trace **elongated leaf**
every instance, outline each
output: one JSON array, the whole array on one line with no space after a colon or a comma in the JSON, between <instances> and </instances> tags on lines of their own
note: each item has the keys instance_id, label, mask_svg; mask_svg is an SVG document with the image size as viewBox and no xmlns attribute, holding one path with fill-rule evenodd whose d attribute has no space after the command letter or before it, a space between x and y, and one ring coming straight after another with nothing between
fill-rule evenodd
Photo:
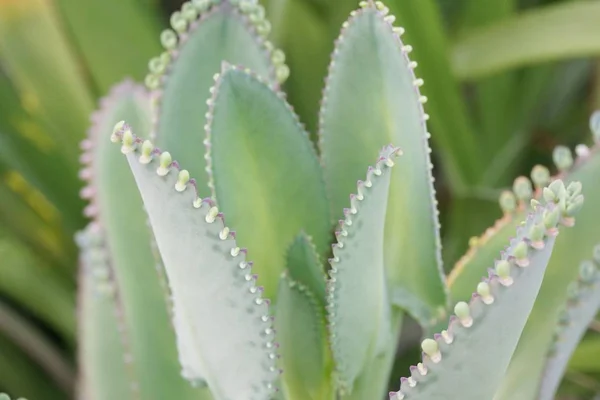
<instances>
[{"instance_id":1,"label":"elongated leaf","mask_svg":"<svg viewBox=\"0 0 600 400\"><path fill-rule=\"evenodd\" d=\"M151 56L160 51L160 45L153 39L159 32L154 13L155 9L143 5L137 0L89 0L84 2L76 0L57 0L56 5L61 14L74 42L82 55L91 74L99 89L103 92L107 91L115 82L129 76L139 79L143 78L147 67L147 63Z\"/></svg>"},{"instance_id":2,"label":"elongated leaf","mask_svg":"<svg viewBox=\"0 0 600 400\"><path fill-rule=\"evenodd\" d=\"M341 221L336 234L338 242L332 246L334 255L331 264L330 279L328 283L328 317L331 328L330 338L337 371L342 387L351 393L354 382L368 364L385 350L382 346L388 342L391 329L391 314L384 262L384 227L391 177L389 169L393 164L392 157L398 153L399 149L389 146L381 152L376 165L369 169L365 182L359 181L356 195L350 196L350 208L344 209L345 219Z\"/></svg>"},{"instance_id":3,"label":"elongated leaf","mask_svg":"<svg viewBox=\"0 0 600 400\"><path fill-rule=\"evenodd\" d=\"M575 279L577 272L572 266L582 262L587 252L599 241L594 207L588 207L583 209L574 228L563 232L561 239L557 245L549 265L545 280L527 325L520 340L519 344L496 399L526 400L535 397L542 374L545 354L552 341L553 323L566 299L567 284ZM504 222L498 224L490 236L472 251L457 265L458 269L450 275L449 286L454 300L463 300L469 297L466 289L468 281L475 286L474 278L477 273L482 274L492 259L487 257L495 247L498 251L502 250L499 240L495 236L499 238L508 236L512 225L519 223L522 210L503 218ZM563 168L563 172L557 176L567 182L579 181L584 185L586 200L590 205L600 201L600 191L595 183L600 169L600 159L597 146L586 150L573 164L572 168ZM541 196L541 190L533 194L538 200Z\"/></svg>"},{"instance_id":4,"label":"elongated leaf","mask_svg":"<svg viewBox=\"0 0 600 400\"><path fill-rule=\"evenodd\" d=\"M130 355L126 338L121 330L123 322L119 316L120 308L117 289L109 267L104 242L97 225L89 225L77 238L82 251L80 259L78 311L79 317L79 351L78 358L80 369L77 398L94 400L127 399L134 396L135 390L132 367L126 362Z\"/></svg>"},{"instance_id":5,"label":"elongated leaf","mask_svg":"<svg viewBox=\"0 0 600 400\"><path fill-rule=\"evenodd\" d=\"M59 388L66 393L72 393L75 374L72 366L67 360L67 356L61 353L59 349L36 327L4 303L0 302L0 320L2 323L0 326L0 332L10 339L45 371L52 379Z\"/></svg>"},{"instance_id":6,"label":"elongated leaf","mask_svg":"<svg viewBox=\"0 0 600 400\"><path fill-rule=\"evenodd\" d=\"M275 327L277 332L282 358L282 367L285 372L282 376L284 396L287 400L321 400L333 400L335 393L332 375L333 365L326 339L325 318L323 305L307 287L291 279L287 276L283 276L279 285Z\"/></svg>"},{"instance_id":7,"label":"elongated leaf","mask_svg":"<svg viewBox=\"0 0 600 400\"><path fill-rule=\"evenodd\" d=\"M444 162L443 174L449 178L449 183L456 192L460 192L470 185L480 182L485 162L484 154L461 94L459 85L451 70L449 56L450 49L438 3L434 0L407 1L401 0L389 0L390 9L398 19L398 24L407 30L402 39L404 43L410 43L414 49L411 59L418 63L419 76L425 80L426 84L420 91L428 98L428 110L432 117L430 124L433 132L432 139L437 147L438 154ZM404 92L400 92L395 96L402 96ZM413 136L420 136L412 131ZM399 142L399 146L406 146Z\"/></svg>"},{"instance_id":8,"label":"elongated leaf","mask_svg":"<svg viewBox=\"0 0 600 400\"><path fill-rule=\"evenodd\" d=\"M21 105L21 101L16 90L7 77L0 70L0 160L16 171L61 212L60 217L70 237L84 223L80 211L83 207L83 202L77 196L80 186L76 176L76 166L66 160L63 154L63 150L55 141L56 132L40 121L33 118Z\"/></svg>"},{"instance_id":9,"label":"elongated leaf","mask_svg":"<svg viewBox=\"0 0 600 400\"><path fill-rule=\"evenodd\" d=\"M414 75L404 46L384 13L368 3L364 9L358 12L349 20L338 41L333 56L321 111L320 138L325 177L335 218L341 218L340 210L346 205L348 195L371 161L369 157L388 143L393 142L402 148L405 155L398 163L398 173L392 176L386 220L385 249L384 261L392 291L406 292L401 298L415 298L422 303L418 308L404 303L404 308L424 324L446 303L445 291L441 276L439 233L425 123L426 117L423 111L417 86L421 83Z\"/></svg>"},{"instance_id":10,"label":"elongated leaf","mask_svg":"<svg viewBox=\"0 0 600 400\"><path fill-rule=\"evenodd\" d=\"M600 11L600 3L593 1L579 1L577 2L565 2L533 9L506 20L468 32L456 43L452 53L454 73L461 79L474 79L494 74L505 70L553 60L597 55L600 51L600 43L595 39L600 33L600 28L595 17Z\"/></svg>"},{"instance_id":11,"label":"elongated leaf","mask_svg":"<svg viewBox=\"0 0 600 400\"><path fill-rule=\"evenodd\" d=\"M313 146L288 104L266 84L240 70L227 67L217 80L207 128L207 151L208 169L214 189L214 198L236 228L239 239L251 249L251 254L257 265L257 271L269 297L274 297L279 277L285 262L285 251L299 231L304 230L313 238L319 254L325 255L328 250L331 226L325 188L318 159Z\"/></svg>"},{"instance_id":12,"label":"elongated leaf","mask_svg":"<svg viewBox=\"0 0 600 400\"><path fill-rule=\"evenodd\" d=\"M325 284L326 276L315 246L312 241L312 238L304 233L300 233L294 240L294 241L287 251L286 262L290 278L289 281L294 281L306 286L312 293L318 302L323 305L325 304Z\"/></svg>"},{"instance_id":13,"label":"elongated leaf","mask_svg":"<svg viewBox=\"0 0 600 400\"><path fill-rule=\"evenodd\" d=\"M597 361L600 356L600 341L598 337L592 337L582 340L577 347L573 355L569 361L568 367L573 370L583 372L598 372L600 368Z\"/></svg>"},{"instance_id":14,"label":"elongated leaf","mask_svg":"<svg viewBox=\"0 0 600 400\"><path fill-rule=\"evenodd\" d=\"M186 353L193 355L197 365L188 365L187 376L204 375L213 396L219 400L235 399L243 393L250 398L265 400L269 398L273 389L272 383L276 376L274 345L267 300L263 299L255 284L256 277L252 275L251 264L245 260L246 251L238 247L234 235L226 225L223 216L210 199L200 200L187 170L180 170L167 152L161 153L148 142L142 147L142 140L134 136L128 126L124 125L115 138L123 138L122 152L125 152L144 202L169 281L176 314L191 329L183 333L192 337L179 336L178 340L190 338L185 344Z\"/></svg>"},{"instance_id":15,"label":"elongated leaf","mask_svg":"<svg viewBox=\"0 0 600 400\"><path fill-rule=\"evenodd\" d=\"M0 291L2 295L14 301L45 322L59 333L70 344L74 344L75 334L75 319L74 312L75 304L72 285L70 281L61 277L54 268L37 258L24 246L16 240L2 232L0 238Z\"/></svg>"},{"instance_id":16,"label":"elongated leaf","mask_svg":"<svg viewBox=\"0 0 600 400\"><path fill-rule=\"evenodd\" d=\"M30 399L68 400L68 395L57 388L43 371L29 358L18 348L2 335L0 335L0 369L2 373L0 377L0 386L10 394L26 396Z\"/></svg>"},{"instance_id":17,"label":"elongated leaf","mask_svg":"<svg viewBox=\"0 0 600 400\"><path fill-rule=\"evenodd\" d=\"M42 119L49 125L57 127L55 138L72 166L76 160L77 155L74 143L82 138L87 124L87 119L92 110L92 101L76 59L61 29L54 10L49 2L44 0L4 1L0 7L0 52L4 67L20 92L23 106L35 117Z\"/></svg>"},{"instance_id":18,"label":"elongated leaf","mask_svg":"<svg viewBox=\"0 0 600 400\"><path fill-rule=\"evenodd\" d=\"M202 396L182 378L177 360L176 339L169 319L170 303L161 272L162 267L153 255L152 238L143 205L126 161L112 146L109 139L112 133L115 122L127 118L136 129L147 132L150 123L148 98L145 89L127 81L114 88L109 96L101 101L101 110L93 116L94 123L88 138L82 145L86 150L82 159L88 164L82 172L89 184L81 193L91 201L86 211L99 223L106 238L106 244L110 259L110 266L114 271L115 283L119 289L124 317L124 327L131 338L131 356L140 393L145 398L157 400L173 396L179 399L198 399Z\"/></svg>"},{"instance_id":19,"label":"elongated leaf","mask_svg":"<svg viewBox=\"0 0 600 400\"><path fill-rule=\"evenodd\" d=\"M588 326L600 309L600 272L597 265L598 261L583 262L580 268L578 280L570 287L566 307L559 319L556 337L547 359L538 395L538 400L551 400L555 398L556 392L561 381L569 360L587 329ZM595 252L600 260L600 247L596 247Z\"/></svg>"},{"instance_id":20,"label":"elongated leaf","mask_svg":"<svg viewBox=\"0 0 600 400\"><path fill-rule=\"evenodd\" d=\"M155 99L155 132L157 143L160 147L170 149L173 155L185 165L196 178L201 195L206 196L210 193L206 186L208 179L205 169L205 162L201 155L203 137L201 133L206 122L205 115L208 109L206 101L210 96L209 89L213 83L213 76L220 71L223 61L243 65L274 83L277 79L276 75L283 79L287 76L287 67L282 64L282 53L274 51L271 44L261 36L268 33L270 25L264 18L264 9L260 6L247 4L243 7L229 0L223 0L215 2L193 2L204 6L195 8L198 18L188 12L176 13L171 19L180 29L179 37L172 31L163 32L161 39L168 52L151 62L152 70L146 81L152 89L156 89L153 95Z\"/></svg>"},{"instance_id":21,"label":"elongated leaf","mask_svg":"<svg viewBox=\"0 0 600 400\"><path fill-rule=\"evenodd\" d=\"M448 328L432 339L426 339L422 344L424 355L422 363L411 369L411 377L402 381L400 391L390 393L390 399L412 398L417 399L441 399L455 396L467 399L492 399L510 360L542 283L548 262L552 253L560 214L560 203L571 202L564 191L555 203L550 202L544 206L539 205L528 217L524 225L517 230L517 234L495 265L495 270L490 271L489 277L480 282L469 304L461 302L455 306L455 315L450 320Z\"/></svg>"}]
</instances>

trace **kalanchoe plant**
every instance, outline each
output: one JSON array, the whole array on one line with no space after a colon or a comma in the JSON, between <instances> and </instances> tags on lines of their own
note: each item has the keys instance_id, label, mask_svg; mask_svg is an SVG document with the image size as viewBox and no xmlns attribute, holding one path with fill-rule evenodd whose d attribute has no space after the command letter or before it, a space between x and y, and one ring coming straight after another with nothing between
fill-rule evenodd
<instances>
[{"instance_id":1,"label":"kalanchoe plant","mask_svg":"<svg viewBox=\"0 0 600 400\"><path fill-rule=\"evenodd\" d=\"M600 237L574 218L586 199L598 200L598 189L587 190L600 164L596 149L579 148L576 162L565 147L554 152L561 173L554 177L543 167L535 167L531 182L522 176L515 181L514 193L505 192L500 199L507 216L470 251L447 281L441 265L438 215L432 176L424 97L418 92L423 81L415 76L416 63L409 58L411 47L401 42L402 28L393 27L394 18L381 2L365 1L345 24L332 58L321 107L318 151L279 88L289 73L283 53L265 39L270 27L262 7L252 0L193 0L171 17L172 28L160 36L166 52L151 61L145 89L129 81L119 85L102 104L83 147L81 177L90 184L81 193L90 203L85 213L94 220L77 239L81 249L80 302L81 375L79 394L81 399L325 399L384 399L402 325L408 314L433 336L422 341L423 358L389 395L390 399L491 399L508 392L505 375L535 315L544 278L562 224L592 249ZM529 374L536 393L520 392L514 398L533 399L554 394L569 355L597 306L597 271L587 262L577 284L564 293L573 327L564 330L565 346L544 342L544 357L552 347L556 351ZM553 272L581 261L570 253ZM121 155L110 142L120 143Z\"/></svg>"}]
</instances>

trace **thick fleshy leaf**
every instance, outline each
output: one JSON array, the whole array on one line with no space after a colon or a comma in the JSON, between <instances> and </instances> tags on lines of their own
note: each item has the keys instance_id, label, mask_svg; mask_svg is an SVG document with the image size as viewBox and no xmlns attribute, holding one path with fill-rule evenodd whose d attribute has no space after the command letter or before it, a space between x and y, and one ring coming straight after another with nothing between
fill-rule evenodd
<instances>
[{"instance_id":1,"label":"thick fleshy leaf","mask_svg":"<svg viewBox=\"0 0 600 400\"><path fill-rule=\"evenodd\" d=\"M266 400L272 396L273 382L277 375L273 339L274 333L269 315L268 300L262 299L261 292L255 285L256 276L251 273L251 264L246 259L246 252L237 246L235 235L225 224L224 217L212 200L199 198L188 171L179 169L179 164L172 161L170 154L154 149L153 145L134 136L129 126L124 123L114 136L115 140L122 139L121 151L125 153L144 203L166 271L174 304L175 319L183 322L189 329L178 334L179 348L189 355L183 361L192 361L191 354L195 364L184 365L184 374L189 377L204 376L212 394L218 400L230 400L238 398L242 392L248 398Z\"/></svg>"},{"instance_id":2,"label":"thick fleshy leaf","mask_svg":"<svg viewBox=\"0 0 600 400\"><path fill-rule=\"evenodd\" d=\"M256 270L269 298L274 298L280 274L285 264L285 252L298 233L303 230L312 237L320 255L325 255L328 250L331 226L325 188L319 163L314 147L288 104L265 83L241 70L225 67L214 88L207 131L207 153L208 169L215 198L220 208L226 213L240 240L251 249L251 255L256 264Z\"/></svg>"},{"instance_id":3,"label":"thick fleshy leaf","mask_svg":"<svg viewBox=\"0 0 600 400\"><path fill-rule=\"evenodd\" d=\"M282 356L282 367L285 372L282 376L283 390L286 400L333 400L335 393L332 374L333 370L333 363L327 343L327 335L323 305L307 287L293 280L287 276L283 276L279 284L275 326Z\"/></svg>"},{"instance_id":4,"label":"thick fleshy leaf","mask_svg":"<svg viewBox=\"0 0 600 400\"><path fill-rule=\"evenodd\" d=\"M403 304L404 308L424 324L447 303L441 268L439 230L432 178L424 112L421 103L426 100L419 95L418 87L423 82L413 74L414 65L408 58L409 47L403 45L398 36L400 31L392 26L385 14L368 1L365 8L355 13L345 26L334 51L321 110L320 127L320 140L326 181L335 218L341 218L340 210L346 205L348 195L371 161L370 157L391 141L402 148L405 155L398 162L398 171L392 178L387 206L384 260L392 292L400 292L399 298L415 298L423 304L419 307Z\"/></svg>"},{"instance_id":5,"label":"thick fleshy leaf","mask_svg":"<svg viewBox=\"0 0 600 400\"><path fill-rule=\"evenodd\" d=\"M559 220L561 203L571 204L572 200L564 191L556 202L550 201L544 206L538 205L518 230L517 234L499 260L489 266L495 268L477 286L470 303L460 302L455 307L455 314L451 317L448 328L432 338L424 340L422 346L424 353L423 362L411 369L411 377L402 381L400 391L390 393L390 400L407 398L422 399L441 399L458 397L468 399L492 399L510 361L544 278L544 274L554 246L555 237L558 232L556 226Z\"/></svg>"},{"instance_id":6,"label":"thick fleshy leaf","mask_svg":"<svg viewBox=\"0 0 600 400\"><path fill-rule=\"evenodd\" d=\"M79 319L79 351L78 358L80 369L77 398L98 400L127 399L134 396L135 390L132 366L126 362L130 355L125 334L121 332L124 328L122 318L118 316L121 313L117 289L110 271L105 246L97 225L90 225L77 237L81 250L80 260L78 309Z\"/></svg>"},{"instance_id":7,"label":"thick fleshy leaf","mask_svg":"<svg viewBox=\"0 0 600 400\"><path fill-rule=\"evenodd\" d=\"M570 286L566 305L558 321L558 329L547 359L538 395L538 400L551 400L555 398L556 392L561 381L569 360L586 331L600 309L600 272L597 267L600 262L600 245L593 249L597 260L581 263L578 280Z\"/></svg>"},{"instance_id":8,"label":"thick fleshy leaf","mask_svg":"<svg viewBox=\"0 0 600 400\"><path fill-rule=\"evenodd\" d=\"M582 1L580 2L565 2L543 7L538 7L508 19L476 29L464 34L453 49L453 68L456 75L463 79L473 79L494 74L505 70L554 60L595 55L600 54L600 43L594 39L600 32L600 27L594 17L600 13L600 3L592 1Z\"/></svg>"},{"instance_id":9,"label":"thick fleshy leaf","mask_svg":"<svg viewBox=\"0 0 600 400\"><path fill-rule=\"evenodd\" d=\"M212 1L194 1L192 7L184 6L181 12L174 13L170 20L179 33L168 30L161 35L161 40L167 51L150 63L151 71L146 80L147 85L154 90L155 116L156 122L154 135L158 146L170 149L174 157L184 164L196 178L201 196L210 195L206 185L208 181L202 151L203 130L206 122L205 115L208 109L206 101L210 96L209 90L213 83L213 76L220 71L223 61L242 65L274 83L279 78L283 79L288 75L287 66L283 65L283 53L274 50L272 45L264 39L270 28L269 22L264 19L264 8L251 2L236 2L229 0Z\"/></svg>"},{"instance_id":10,"label":"thick fleshy leaf","mask_svg":"<svg viewBox=\"0 0 600 400\"><path fill-rule=\"evenodd\" d=\"M369 168L365 181L359 181L356 195L350 195L350 208L344 209L345 219L341 220L336 235L338 242L332 246L334 255L331 261L330 279L328 283L328 317L331 328L330 337L333 353L340 382L345 391L352 392L353 384L369 363L387 350L383 347L388 344L391 331L391 311L384 262L384 238L386 210L391 178L390 167L394 165L394 159L400 149L389 146L382 150L375 166Z\"/></svg>"},{"instance_id":11,"label":"thick fleshy leaf","mask_svg":"<svg viewBox=\"0 0 600 400\"><path fill-rule=\"evenodd\" d=\"M131 355L140 393L145 398L158 400L172 396L182 399L197 399L200 395L180 374L181 369L177 361L176 338L171 325L169 312L171 307L160 263L153 255L152 236L147 224L147 216L143 209L143 204L126 160L115 150L109 139L116 121L127 118L137 130L148 133L150 123L148 98L144 88L127 81L114 88L109 96L101 101L101 110L93 116L94 124L87 139L81 145L86 149L82 159L87 164L81 173L88 181L88 185L81 193L91 201L85 212L98 222L106 238L107 251L117 286L121 294L121 304L124 315L124 327L131 338Z\"/></svg>"},{"instance_id":12,"label":"thick fleshy leaf","mask_svg":"<svg viewBox=\"0 0 600 400\"><path fill-rule=\"evenodd\" d=\"M562 171L557 177L571 183L577 181L582 183L585 188L586 201L590 206L584 207L574 227L562 233L561 239L557 244L541 289L533 310L501 387L496 395L496 400L528 400L536 395L542 375L546 353L552 341L553 324L566 299L567 285L576 278L577 270L571 266L581 263L594 245L600 241L597 228L594 204L600 203L600 191L596 184L600 168L600 158L597 145L591 149L580 147L580 157L573 163L562 164ZM466 300L469 295L466 290L467 284L475 285L474 276L484 273L486 266L493 260L488 257L494 249L501 250L500 238L509 236L511 228L522 219L524 204L514 212L514 206L495 228L475 243L475 247L457 265L458 269L450 274L449 285L454 300ZM515 184L525 190L523 201L528 201L532 184L519 177L520 184ZM537 199L542 198L542 191L538 190L532 195ZM572 160L569 152L565 160Z\"/></svg>"},{"instance_id":13,"label":"thick fleshy leaf","mask_svg":"<svg viewBox=\"0 0 600 400\"><path fill-rule=\"evenodd\" d=\"M320 304L325 305L325 284L326 276L315 246L312 241L311 237L302 232L294 240L294 241L287 251L286 264L291 281L297 282L307 287L312 293Z\"/></svg>"}]
</instances>

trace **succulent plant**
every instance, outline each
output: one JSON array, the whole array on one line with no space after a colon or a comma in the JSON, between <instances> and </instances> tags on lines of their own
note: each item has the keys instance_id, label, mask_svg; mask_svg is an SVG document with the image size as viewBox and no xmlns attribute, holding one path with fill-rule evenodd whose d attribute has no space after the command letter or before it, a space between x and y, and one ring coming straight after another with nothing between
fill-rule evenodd
<instances>
[{"instance_id":1,"label":"succulent plant","mask_svg":"<svg viewBox=\"0 0 600 400\"><path fill-rule=\"evenodd\" d=\"M374 399L385 397L401 327L411 316L430 337L422 341L423 358L389 395L389 399L504 399L510 391L513 399L552 398L567 360L598 307L598 252L578 270L572 269L600 243L592 207L584 207L576 225L574 217L586 202L598 203L599 148L578 147L575 161L567 148L559 147L553 155L560 173L553 177L545 167L536 166L532 172L533 185L525 176L516 179L513 192L504 192L499 200L506 216L477 241L446 280L441 263L441 245L424 104L428 100L418 92L423 81L415 76L416 63L408 58L412 48L401 41L402 32L382 2L364 1L344 24L331 61L321 106L317 149L279 87L289 74L284 54L266 39L270 25L261 6L250 0L195 0L185 3L160 38L166 52L151 60L145 88L129 81L115 88L94 115L89 137L82 142L82 179L89 183L80 194L90 202L84 213L94 221L80 234L80 398L85 399ZM531 338L543 332L535 349L543 348L542 361L529 369L526 387L514 393L511 371L519 368L520 353L531 354ZM547 324L553 324L566 303L559 336L545 335ZM562 241L589 249L584 255L560 247ZM595 113L591 125L599 142L598 117ZM568 234L557 237L560 225L571 227ZM555 296L549 303L543 298L549 289Z\"/></svg>"}]
</instances>

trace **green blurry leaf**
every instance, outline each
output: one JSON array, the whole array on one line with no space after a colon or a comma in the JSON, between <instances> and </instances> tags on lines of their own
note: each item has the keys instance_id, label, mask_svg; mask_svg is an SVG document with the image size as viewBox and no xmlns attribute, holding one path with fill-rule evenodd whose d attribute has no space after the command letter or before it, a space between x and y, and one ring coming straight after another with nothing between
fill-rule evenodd
<instances>
[{"instance_id":1,"label":"green blurry leaf","mask_svg":"<svg viewBox=\"0 0 600 400\"><path fill-rule=\"evenodd\" d=\"M74 144L83 136L92 107L92 101L76 59L62 31L51 4L44 0L13 0L0 3L0 57L8 75L19 92L22 106L33 116L56 128L56 141L71 166L75 163L78 151Z\"/></svg>"},{"instance_id":2,"label":"green blurry leaf","mask_svg":"<svg viewBox=\"0 0 600 400\"><path fill-rule=\"evenodd\" d=\"M356 180L362 178L372 156L388 143L393 143L403 149L404 155L398 162L397 171L392 178L386 219L385 256L386 271L392 291L406 292L398 298L415 298L423 304L416 307L408 303L402 306L425 324L446 302L445 288L442 281L438 224L423 111L415 85L415 78L398 38L381 13L371 5L350 19L349 24L343 31L334 53L321 110L320 138L325 177L335 218L342 218L341 210L347 206L348 196L355 188ZM424 316L422 309L429 311Z\"/></svg>"},{"instance_id":3,"label":"green blurry leaf","mask_svg":"<svg viewBox=\"0 0 600 400\"><path fill-rule=\"evenodd\" d=\"M269 298L274 298L280 274L285 264L285 251L302 229L313 238L319 255L324 255L329 251L330 233L331 226L325 188L319 163L313 144L286 102L266 84L240 70L227 67L217 80L207 129L209 170L214 184L214 197L236 230L238 239L251 250L251 255L257 266L256 270Z\"/></svg>"},{"instance_id":4,"label":"green blurry leaf","mask_svg":"<svg viewBox=\"0 0 600 400\"><path fill-rule=\"evenodd\" d=\"M154 39L159 33L156 21L157 17L152 8L141 4L139 0L55 0L57 6L65 20L69 32L79 51L83 56L86 66L102 93L106 91L117 81L129 76L140 79L145 75L148 61L152 56L160 51L159 43Z\"/></svg>"},{"instance_id":5,"label":"green blurry leaf","mask_svg":"<svg viewBox=\"0 0 600 400\"><path fill-rule=\"evenodd\" d=\"M75 332L75 325L73 285L68 281L57 274L55 269L35 258L23 245L12 239L1 235L0 240L0 290L5 297L6 296L28 310L34 315L44 321L62 335L70 344L74 344Z\"/></svg>"},{"instance_id":6,"label":"green blurry leaf","mask_svg":"<svg viewBox=\"0 0 600 400\"><path fill-rule=\"evenodd\" d=\"M306 125L311 136L316 135L318 124L318 110L322 92L322 82L327 70L327 66L332 45L328 27L318 10L304 0L270 0L268 9L270 18L273 23L273 39L276 44L282 47L286 55L286 61L292 72L284 86L290 102Z\"/></svg>"},{"instance_id":7,"label":"green blurry leaf","mask_svg":"<svg viewBox=\"0 0 600 400\"><path fill-rule=\"evenodd\" d=\"M150 119L148 96L144 88L129 81L125 81L113 89L108 97L101 101L101 108L93 117L94 122L89 139L82 145L87 149L84 157L89 163L83 173L88 177L89 186L83 191L90 200L90 208L106 239L106 250L118 292L124 320L122 325L130 339L130 351L140 393L143 398L160 400L172 396L178 399L198 399L199 392L181 377L181 367L177 361L176 340L170 321L170 303L160 264L153 255L152 236L147 224L147 217L126 160L116 150L110 139L116 121L127 119L134 128L144 132L148 130Z\"/></svg>"},{"instance_id":8,"label":"green blurry leaf","mask_svg":"<svg viewBox=\"0 0 600 400\"><path fill-rule=\"evenodd\" d=\"M102 238L91 224L78 238L81 249L79 280L78 320L79 324L79 344L78 357L80 370L78 398L103 400L132 398L133 392L133 372L132 365L126 362L126 358L131 356L124 342L124 332L120 332L123 322L119 317L119 307L116 287L110 275L109 267L102 257Z\"/></svg>"},{"instance_id":9,"label":"green blurry leaf","mask_svg":"<svg viewBox=\"0 0 600 400\"><path fill-rule=\"evenodd\" d=\"M188 379L204 377L214 397L219 400L236 398L241 393L251 393L254 399L265 400L273 395L273 382L277 376L274 336L270 323L268 302L262 298L252 275L251 266L245 259L245 252L238 247L234 235L225 224L225 218L210 199L200 200L188 174L179 170L168 153L153 152L149 161L147 144L141 149L141 140L133 135L127 126L115 136L123 138L123 148L143 199L169 281L173 300L180 353L186 355L182 360L191 363L183 366L183 372Z\"/></svg>"},{"instance_id":10,"label":"green blurry leaf","mask_svg":"<svg viewBox=\"0 0 600 400\"><path fill-rule=\"evenodd\" d=\"M596 39L600 33L600 27L596 17L600 12L600 2L589 0L585 1L563 2L548 6L540 7L522 13L512 18L466 32L455 45L452 54L453 70L460 79L472 80L510 69L543 62L561 59L593 56L600 53L600 42Z\"/></svg>"},{"instance_id":11,"label":"green blurry leaf","mask_svg":"<svg viewBox=\"0 0 600 400\"><path fill-rule=\"evenodd\" d=\"M206 101L210 96L209 89L214 84L213 76L221 70L222 61L245 66L271 82L276 82L270 51L265 48L249 19L227 0L216 6L205 12L184 37L180 36L177 46L169 52L170 62L165 67L165 83L159 86L155 96L159 97L155 112L158 119L156 127L156 143L159 147L169 149L175 158L188 168L192 176L196 178L201 195L206 196L210 193L207 186L208 178L205 169L206 164L201 152L204 126L206 122L205 113L209 110ZM158 74L157 79L164 78Z\"/></svg>"},{"instance_id":12,"label":"green blurry leaf","mask_svg":"<svg viewBox=\"0 0 600 400\"><path fill-rule=\"evenodd\" d=\"M539 390L539 400L551 400L555 398L556 392L561 382L571 356L580 342L588 327L600 309L600 272L596 263L589 261L584 263L580 266L578 280L570 285L567 302L558 322L558 331L547 358ZM593 250L600 253L600 246Z\"/></svg>"},{"instance_id":13,"label":"green blurry leaf","mask_svg":"<svg viewBox=\"0 0 600 400\"><path fill-rule=\"evenodd\" d=\"M41 367L62 391L66 393L71 393L74 388L75 373L74 369L66 359L66 356L59 351L56 347L40 330L14 311L8 306L0 301L0 320L2 323L0 326L0 332L8 338Z\"/></svg>"},{"instance_id":14,"label":"green blurry leaf","mask_svg":"<svg viewBox=\"0 0 600 400\"><path fill-rule=\"evenodd\" d=\"M69 235L73 234L83 223L81 212L83 204L77 194L81 185L76 176L76 168L66 160L60 147L54 138L54 131L49 131L48 127L33 118L21 107L19 98L8 78L0 72L0 162L7 164L44 195L49 202L60 211L60 218L68 231Z\"/></svg>"},{"instance_id":15,"label":"green blurry leaf","mask_svg":"<svg viewBox=\"0 0 600 400\"><path fill-rule=\"evenodd\" d=\"M434 0L405 1L401 0L389 0L390 11L398 18L398 24L407 30L402 41L414 47L414 56L410 56L420 65L415 72L426 81L421 93L428 97L427 108L432 117L431 122L433 133L432 138L437 147L438 153L444 164L443 174L449 178L449 182L455 192L460 192L481 181L482 168L485 163L479 140L472 127L456 80L451 71L449 59L450 50L439 9Z\"/></svg>"},{"instance_id":16,"label":"green blurry leaf","mask_svg":"<svg viewBox=\"0 0 600 400\"><path fill-rule=\"evenodd\" d=\"M579 344L568 364L569 368L575 370L583 372L595 373L600 372L600 365L598 362L600 355L600 337L596 336L585 339Z\"/></svg>"},{"instance_id":17,"label":"green blurry leaf","mask_svg":"<svg viewBox=\"0 0 600 400\"><path fill-rule=\"evenodd\" d=\"M326 276L315 246L312 241L311 237L302 232L294 240L294 241L287 251L286 264L289 275L289 281L295 281L307 287L312 293L317 301L324 306L325 302L325 282Z\"/></svg>"}]
</instances>

